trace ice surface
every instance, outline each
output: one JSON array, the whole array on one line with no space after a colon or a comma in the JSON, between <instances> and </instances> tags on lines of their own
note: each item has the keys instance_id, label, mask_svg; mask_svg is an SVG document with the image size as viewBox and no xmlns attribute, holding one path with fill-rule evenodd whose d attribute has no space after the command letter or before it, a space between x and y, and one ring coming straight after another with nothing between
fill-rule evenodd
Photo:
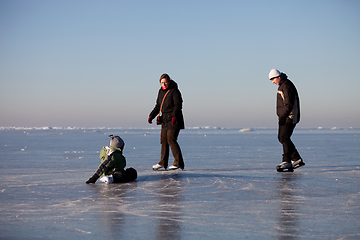
<instances>
[{"instance_id":1,"label":"ice surface","mask_svg":"<svg viewBox=\"0 0 360 240\"><path fill-rule=\"evenodd\" d=\"M238 129L204 128L187 129L181 132L179 138L185 161L185 171L152 171L151 166L157 163L160 154L159 129L45 129L4 129L0 131L1 168L0 199L0 239L223 239L360 239L360 129L295 129L293 140L307 165L290 173L277 173L275 167L280 163L282 147L278 142L276 129L253 129L249 132ZM86 180L91 177L100 162L99 149L109 144L108 134L120 135L126 143L124 154L127 160L127 167L134 167L139 172L137 181L125 184L105 184L99 181L95 184L85 184Z\"/></svg>"}]
</instances>

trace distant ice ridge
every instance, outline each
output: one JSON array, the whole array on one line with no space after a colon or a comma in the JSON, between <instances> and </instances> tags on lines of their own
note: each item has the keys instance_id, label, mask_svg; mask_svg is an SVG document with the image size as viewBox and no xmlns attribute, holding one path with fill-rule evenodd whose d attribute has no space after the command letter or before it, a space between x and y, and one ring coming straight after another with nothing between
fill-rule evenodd
<instances>
[{"instance_id":1,"label":"distant ice ridge","mask_svg":"<svg viewBox=\"0 0 360 240\"><path fill-rule=\"evenodd\" d=\"M239 132L250 132L254 130L250 128L242 128L244 129L240 129Z\"/></svg>"},{"instance_id":2,"label":"distant ice ridge","mask_svg":"<svg viewBox=\"0 0 360 240\"><path fill-rule=\"evenodd\" d=\"M225 129L227 128L219 127L205 126L198 126L196 127L187 127L187 129Z\"/></svg>"},{"instance_id":3,"label":"distant ice ridge","mask_svg":"<svg viewBox=\"0 0 360 240\"><path fill-rule=\"evenodd\" d=\"M41 127L18 127L10 126L8 127L0 127L0 131L3 130L99 130L118 129L160 129L160 126L153 127L147 128L126 127L51 127L47 126Z\"/></svg>"},{"instance_id":4,"label":"distant ice ridge","mask_svg":"<svg viewBox=\"0 0 360 240\"><path fill-rule=\"evenodd\" d=\"M126 128L120 127L95 127L91 128L81 127L51 127L47 126L41 127L17 127L12 126L8 127L0 127L0 130L83 130L81 129L88 130L96 130L117 129L158 129L162 126L151 127L147 128L125 127ZM237 129L235 128L218 127L208 126L197 126L193 127L186 127L186 129L205 129L209 130L214 129L214 130L229 129ZM248 128L244 128L239 131L252 131L252 129ZM265 128L260 128L263 129Z\"/></svg>"},{"instance_id":5,"label":"distant ice ridge","mask_svg":"<svg viewBox=\"0 0 360 240\"><path fill-rule=\"evenodd\" d=\"M149 129L147 130L159 129L162 127L160 126L150 127L146 128L128 127L91 127L93 128L85 127L51 127L47 126L39 127L20 127L10 126L8 127L0 127L0 131L3 130L21 130L25 131L32 130L99 130L120 129L126 129L124 130L131 129ZM197 126L193 127L186 127L186 129L199 130L227 130L225 129L231 130L231 129L235 130L240 129L237 131L242 132L251 132L257 130L272 129L276 129L274 128L263 127L249 128L236 128L224 127L204 126ZM357 129L359 128L347 127L333 127L329 128L323 127L318 127L314 128L297 128L300 129L306 129L327 130L346 130Z\"/></svg>"},{"instance_id":6,"label":"distant ice ridge","mask_svg":"<svg viewBox=\"0 0 360 240\"><path fill-rule=\"evenodd\" d=\"M0 130L68 130L81 129L83 128L77 127L51 127L46 126L42 127L0 127Z\"/></svg>"}]
</instances>

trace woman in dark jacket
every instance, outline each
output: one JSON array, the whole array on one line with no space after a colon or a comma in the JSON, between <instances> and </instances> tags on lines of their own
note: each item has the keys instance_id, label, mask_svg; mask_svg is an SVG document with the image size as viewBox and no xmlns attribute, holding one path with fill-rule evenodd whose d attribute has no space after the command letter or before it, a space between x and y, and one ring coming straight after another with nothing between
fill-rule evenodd
<instances>
[{"instance_id":1,"label":"woman in dark jacket","mask_svg":"<svg viewBox=\"0 0 360 240\"><path fill-rule=\"evenodd\" d=\"M159 163L153 166L153 170L157 170L161 168L167 169L168 165L169 151L169 145L174 157L174 161L173 165L169 167L169 170L174 170L179 168L184 169L184 163L180 147L177 140L180 130L185 128L184 124L184 120L182 112L182 98L176 82L172 80L168 74L161 74L160 81L161 87L159 90L157 100L154 108L149 116L148 121L151 125L153 119L157 116L157 124L162 125L161 132L160 143L161 141L161 159Z\"/></svg>"}]
</instances>

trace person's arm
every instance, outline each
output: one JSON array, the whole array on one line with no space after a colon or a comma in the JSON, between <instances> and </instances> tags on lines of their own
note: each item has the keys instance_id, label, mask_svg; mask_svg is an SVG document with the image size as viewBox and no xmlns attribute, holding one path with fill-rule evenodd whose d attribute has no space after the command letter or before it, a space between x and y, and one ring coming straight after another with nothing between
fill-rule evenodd
<instances>
[{"instance_id":1,"label":"person's arm","mask_svg":"<svg viewBox=\"0 0 360 240\"><path fill-rule=\"evenodd\" d=\"M159 114L160 109L159 96L160 95L159 93L156 101L156 103L153 109L149 115L148 121L151 125L153 119ZM160 89L159 92L160 94Z\"/></svg>"},{"instance_id":2,"label":"person's arm","mask_svg":"<svg viewBox=\"0 0 360 240\"><path fill-rule=\"evenodd\" d=\"M103 147L100 152L100 159L102 159L102 161L100 165L98 167L95 173L92 177L88 179L87 184L91 183L95 183L100 176L111 160L112 156L111 155L109 156L106 154L107 152L105 148Z\"/></svg>"},{"instance_id":3,"label":"person's arm","mask_svg":"<svg viewBox=\"0 0 360 240\"><path fill-rule=\"evenodd\" d=\"M174 106L174 108L172 114L173 117L176 117L181 115L182 106L182 102L183 102L181 94L179 90L177 88L177 91L176 89L172 95Z\"/></svg>"},{"instance_id":4,"label":"person's arm","mask_svg":"<svg viewBox=\"0 0 360 240\"><path fill-rule=\"evenodd\" d=\"M282 110L279 115L280 118L287 118L290 114L293 108L294 98L295 97L293 93L290 88L290 86L286 85L285 85L282 90L283 104L283 108L281 108Z\"/></svg>"}]
</instances>

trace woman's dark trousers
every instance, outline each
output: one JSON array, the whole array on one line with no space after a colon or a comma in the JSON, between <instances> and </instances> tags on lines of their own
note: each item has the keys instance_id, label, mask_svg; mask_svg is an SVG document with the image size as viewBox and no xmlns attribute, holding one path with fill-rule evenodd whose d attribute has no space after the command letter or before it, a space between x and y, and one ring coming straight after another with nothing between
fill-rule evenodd
<instances>
[{"instance_id":1,"label":"woman's dark trousers","mask_svg":"<svg viewBox=\"0 0 360 240\"><path fill-rule=\"evenodd\" d=\"M165 168L169 167L168 166L169 152L169 146L174 157L174 161L173 165L182 169L184 169L184 163L180 147L177 141L178 136L180 132L180 129L163 129L162 127L161 132L160 140L161 146L161 159L159 163L159 164Z\"/></svg>"}]
</instances>

